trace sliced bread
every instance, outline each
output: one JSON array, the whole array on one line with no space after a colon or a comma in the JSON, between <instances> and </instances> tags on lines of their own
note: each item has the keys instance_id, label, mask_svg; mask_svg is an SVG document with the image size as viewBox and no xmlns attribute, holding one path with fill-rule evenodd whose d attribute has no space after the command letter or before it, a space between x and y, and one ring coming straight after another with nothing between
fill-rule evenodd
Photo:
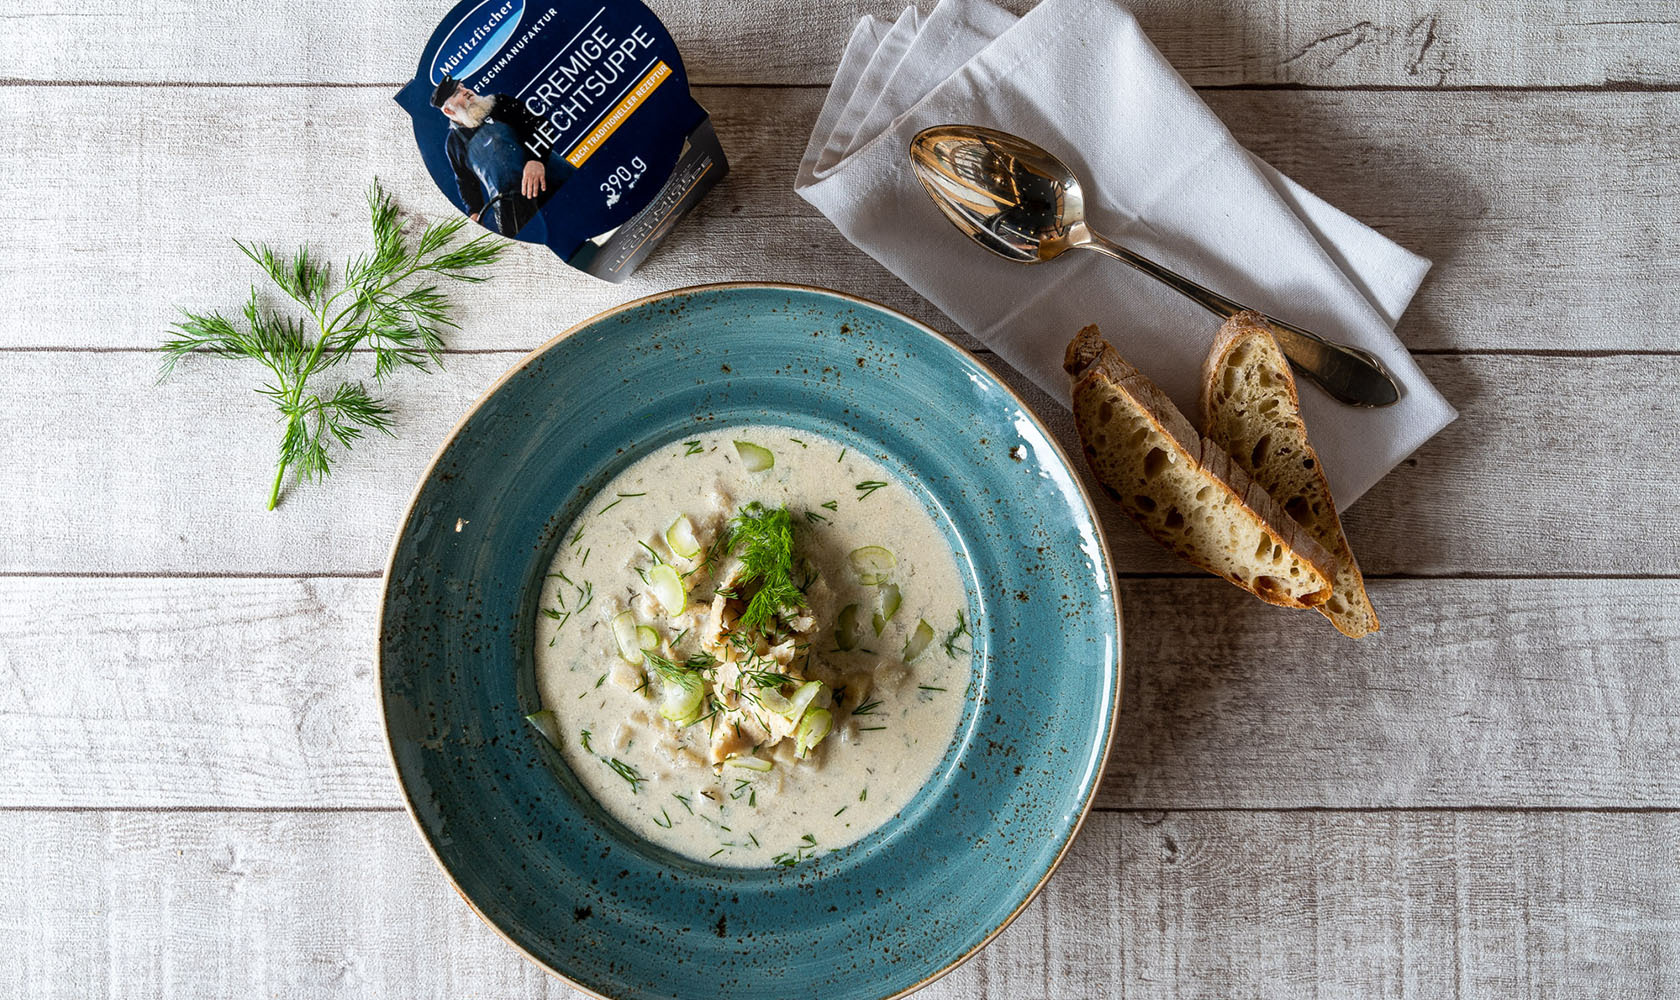
<instances>
[{"instance_id":1,"label":"sliced bread","mask_svg":"<svg viewBox=\"0 0 1680 1000\"><path fill-rule=\"evenodd\" d=\"M1362 575L1342 529L1322 465L1310 443L1300 412L1297 388L1289 364L1264 317L1251 311L1232 316L1222 327L1203 367L1202 417L1205 434L1221 447L1334 558L1332 594L1318 608L1341 633L1356 638L1378 630L1379 622L1365 590Z\"/></svg>"},{"instance_id":2,"label":"sliced bread","mask_svg":"<svg viewBox=\"0 0 1680 1000\"><path fill-rule=\"evenodd\" d=\"M1153 537L1185 559L1279 606L1312 607L1330 596L1330 556L1294 522L1219 448L1200 436L1164 393L1123 359L1092 325L1081 331L1068 348L1063 366L1073 378L1073 412L1085 455L1104 491Z\"/></svg>"}]
</instances>

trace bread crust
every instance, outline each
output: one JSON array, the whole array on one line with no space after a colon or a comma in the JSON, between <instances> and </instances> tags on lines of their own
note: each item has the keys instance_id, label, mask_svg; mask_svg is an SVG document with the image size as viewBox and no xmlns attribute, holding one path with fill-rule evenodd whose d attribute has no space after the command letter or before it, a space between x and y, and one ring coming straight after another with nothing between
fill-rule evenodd
<instances>
[{"instance_id":1,"label":"bread crust","mask_svg":"<svg viewBox=\"0 0 1680 1000\"><path fill-rule=\"evenodd\" d=\"M1200 419L1204 432L1288 511L1295 508L1309 513L1303 529L1331 555L1332 596L1316 608L1343 634L1357 638L1380 629L1380 623L1364 587L1363 578L1339 519L1321 460L1312 446L1300 409L1298 386L1270 325L1261 314L1247 310L1230 318L1221 327L1201 369ZM1306 480L1301 488L1291 488L1269 473L1268 464L1257 465L1250 447L1227 432L1229 424L1219 419L1226 372L1235 365L1230 356L1239 346L1256 341L1266 353L1266 365L1278 374L1275 383L1268 386L1285 400L1285 407L1262 418L1258 415L1245 419L1250 432L1264 435L1279 424L1296 439L1301 467L1296 474Z\"/></svg>"},{"instance_id":2,"label":"bread crust","mask_svg":"<svg viewBox=\"0 0 1680 1000\"><path fill-rule=\"evenodd\" d=\"M1063 366L1074 378L1073 392L1075 419L1087 459L1104 490L1156 539L1185 559L1280 607L1304 608L1314 606L1331 596L1330 569L1334 561L1226 452L1200 434L1160 388L1122 358L1093 325L1082 330L1069 345ZM1171 441L1186 466L1237 503L1237 516L1252 519L1273 541L1305 566L1316 589L1297 597L1263 584L1264 574L1248 580L1220 570L1199 547L1162 531L1121 492L1132 490L1132 484L1120 481L1120 467L1136 457L1118 452L1116 442L1108 442L1107 455L1097 439L1094 414L1103 399L1116 395L1131 403L1155 431Z\"/></svg>"}]
</instances>

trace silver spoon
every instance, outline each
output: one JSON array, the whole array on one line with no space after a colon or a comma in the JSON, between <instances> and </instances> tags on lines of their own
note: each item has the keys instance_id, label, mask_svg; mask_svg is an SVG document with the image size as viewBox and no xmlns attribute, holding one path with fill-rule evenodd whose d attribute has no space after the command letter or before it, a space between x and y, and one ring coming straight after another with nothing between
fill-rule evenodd
<instances>
[{"instance_id":1,"label":"silver spoon","mask_svg":"<svg viewBox=\"0 0 1680 1000\"><path fill-rule=\"evenodd\" d=\"M922 130L911 140L910 155L915 173L945 216L970 239L998 255L1027 265L1051 260L1072 249L1089 249L1111 256L1166 284L1224 319L1248 308L1191 281L1091 230L1085 221L1082 188L1075 172L1046 150L1017 136L978 126L944 125ZM1329 341L1299 327L1267 317L1283 350L1295 367L1337 399L1353 405L1386 406L1399 400L1398 388L1379 360L1367 351Z\"/></svg>"}]
</instances>

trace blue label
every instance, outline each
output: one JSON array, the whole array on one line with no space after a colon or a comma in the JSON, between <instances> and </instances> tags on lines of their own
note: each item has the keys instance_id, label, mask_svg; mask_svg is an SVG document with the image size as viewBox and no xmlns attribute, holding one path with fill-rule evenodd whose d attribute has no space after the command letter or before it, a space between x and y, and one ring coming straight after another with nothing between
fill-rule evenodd
<instances>
[{"instance_id":1,"label":"blue label","mask_svg":"<svg viewBox=\"0 0 1680 1000\"><path fill-rule=\"evenodd\" d=\"M464 0L445 17L423 50L415 78L395 98L412 115L415 137L431 176L458 208L494 232L547 245L571 263L586 268L607 249L615 233L649 206L671 201L670 186L682 172L687 190L705 191L728 169L712 138L715 166L697 180L678 168L685 144L707 120L706 112L693 100L677 47L653 13L637 0ZM441 109L433 106L434 91L438 100L457 95ZM669 227L660 227L647 238L655 243ZM448 76L460 90L437 86Z\"/></svg>"}]
</instances>

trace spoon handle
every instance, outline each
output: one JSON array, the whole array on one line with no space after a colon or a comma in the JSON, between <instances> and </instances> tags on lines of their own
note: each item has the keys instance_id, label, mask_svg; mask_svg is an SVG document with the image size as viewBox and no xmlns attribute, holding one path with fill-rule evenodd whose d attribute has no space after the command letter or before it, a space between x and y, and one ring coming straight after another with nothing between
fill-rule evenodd
<instances>
[{"instance_id":1,"label":"spoon handle","mask_svg":"<svg viewBox=\"0 0 1680 1000\"><path fill-rule=\"evenodd\" d=\"M1273 328L1281 348L1295 368L1341 402L1361 406L1387 406L1399 401L1398 387L1378 358L1365 350L1332 342L1312 332L1267 316L1266 320ZM1248 308L1192 281L1088 229L1089 238L1075 244L1115 258L1171 287L1221 318L1227 318Z\"/></svg>"}]
</instances>

